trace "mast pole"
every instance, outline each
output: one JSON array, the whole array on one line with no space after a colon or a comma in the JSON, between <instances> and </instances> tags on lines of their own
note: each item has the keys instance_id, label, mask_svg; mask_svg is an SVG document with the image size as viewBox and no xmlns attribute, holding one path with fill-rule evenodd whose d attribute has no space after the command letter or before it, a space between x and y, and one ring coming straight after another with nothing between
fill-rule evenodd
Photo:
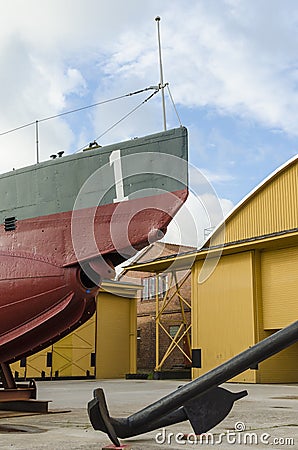
<instances>
[{"instance_id":1,"label":"mast pole","mask_svg":"<svg viewBox=\"0 0 298 450\"><path fill-rule=\"evenodd\" d=\"M157 23L158 44L159 54L160 77L160 85L162 97L162 101L163 119L164 131L167 131L166 116L165 100L164 89L163 70L162 62L161 47L160 29L160 25L159 23L161 19L158 15L155 19Z\"/></svg>"},{"instance_id":2,"label":"mast pole","mask_svg":"<svg viewBox=\"0 0 298 450\"><path fill-rule=\"evenodd\" d=\"M38 165L39 162L39 137L38 120L36 120L36 161Z\"/></svg>"}]
</instances>

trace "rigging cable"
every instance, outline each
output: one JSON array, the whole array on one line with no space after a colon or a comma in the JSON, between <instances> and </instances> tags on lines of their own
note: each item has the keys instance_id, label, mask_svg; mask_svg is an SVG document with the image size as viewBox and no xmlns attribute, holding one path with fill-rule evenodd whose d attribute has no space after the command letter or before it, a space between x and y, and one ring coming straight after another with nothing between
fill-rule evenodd
<instances>
[{"instance_id":1,"label":"rigging cable","mask_svg":"<svg viewBox=\"0 0 298 450\"><path fill-rule=\"evenodd\" d=\"M35 124L37 122L35 121L33 122L31 122L21 126L19 126L13 129L7 130L9 131L2 132L1 131L0 136L2 136L19 130L30 126Z\"/></svg>"},{"instance_id":2,"label":"rigging cable","mask_svg":"<svg viewBox=\"0 0 298 450\"><path fill-rule=\"evenodd\" d=\"M169 83L166 83L166 85L168 92L170 98L174 109L178 120L180 125L181 127L182 125L182 123L177 109L172 95L169 87Z\"/></svg>"},{"instance_id":3,"label":"rigging cable","mask_svg":"<svg viewBox=\"0 0 298 450\"><path fill-rule=\"evenodd\" d=\"M127 97L144 92L149 90L153 90L155 91L159 89L159 87L157 86L149 86L149 87L126 94L109 99L105 100L89 105L85 106L72 110L71 110L54 115L43 118L14 128L0 133L0 136L2 136L19 130L33 125L36 125L36 122L40 123L43 122L56 118L77 112L91 108L111 102Z\"/></svg>"},{"instance_id":4,"label":"rigging cable","mask_svg":"<svg viewBox=\"0 0 298 450\"><path fill-rule=\"evenodd\" d=\"M159 92L160 88L159 86L152 86L149 88L147 88L144 90L155 89L155 91L125 115L116 122L102 133L102 134L95 139L95 141L97 141L120 123L132 114L144 104L148 101L156 94ZM76 153L84 149L89 144L87 144L75 151L74 153Z\"/></svg>"}]
</instances>

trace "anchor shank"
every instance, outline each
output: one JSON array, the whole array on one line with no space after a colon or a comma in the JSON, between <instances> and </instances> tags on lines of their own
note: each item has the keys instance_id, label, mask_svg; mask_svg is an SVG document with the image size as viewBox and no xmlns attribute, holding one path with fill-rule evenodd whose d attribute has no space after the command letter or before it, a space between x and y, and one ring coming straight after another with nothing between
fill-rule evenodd
<instances>
[{"instance_id":1,"label":"anchor shank","mask_svg":"<svg viewBox=\"0 0 298 450\"><path fill-rule=\"evenodd\" d=\"M195 396L198 396L219 385L227 381L237 375L288 347L298 340L298 320L292 324L268 337L246 350L191 382L182 387L127 418L127 422L130 429L137 429L143 427L146 423L155 421L163 415L168 414L177 409L186 402L190 400Z\"/></svg>"},{"instance_id":2,"label":"anchor shank","mask_svg":"<svg viewBox=\"0 0 298 450\"><path fill-rule=\"evenodd\" d=\"M151 422L142 423L140 428L136 428L129 423L128 418L110 418L113 427L116 433L119 438L127 438L131 437L151 431L157 429L165 427L182 422L187 420L187 416L182 406L176 410L170 413Z\"/></svg>"}]
</instances>

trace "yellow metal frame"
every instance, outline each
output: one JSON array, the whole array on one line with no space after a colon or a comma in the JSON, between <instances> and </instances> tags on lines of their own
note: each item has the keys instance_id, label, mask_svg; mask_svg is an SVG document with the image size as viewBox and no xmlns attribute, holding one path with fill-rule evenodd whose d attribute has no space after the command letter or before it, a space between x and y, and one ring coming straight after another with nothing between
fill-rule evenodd
<instances>
[{"instance_id":1,"label":"yellow metal frame","mask_svg":"<svg viewBox=\"0 0 298 450\"><path fill-rule=\"evenodd\" d=\"M156 350L155 348L156 360L155 371L160 371L165 362L175 349L178 349L191 364L191 356L186 353L179 343L186 337L189 350L191 349L191 339L190 335L191 329L191 323L188 323L186 316L185 306L191 311L191 304L185 300L181 294L181 288L190 277L190 271L185 275L179 283L177 277L177 272L170 272L171 279L168 284L169 288L165 291L162 301L159 297L158 286L158 273L156 273L156 295L155 299L156 307L155 325L156 335ZM176 297L178 296L181 315L181 319L179 327L174 337L170 335L170 334L164 326L162 322L162 315ZM160 358L160 333L161 329L170 339L170 343L161 359Z\"/></svg>"}]
</instances>

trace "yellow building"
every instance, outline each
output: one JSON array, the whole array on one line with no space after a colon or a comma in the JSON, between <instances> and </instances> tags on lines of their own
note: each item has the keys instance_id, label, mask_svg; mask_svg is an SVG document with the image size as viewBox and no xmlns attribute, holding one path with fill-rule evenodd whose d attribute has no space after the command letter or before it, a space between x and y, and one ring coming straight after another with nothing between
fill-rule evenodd
<instances>
[{"instance_id":1,"label":"yellow building","mask_svg":"<svg viewBox=\"0 0 298 450\"><path fill-rule=\"evenodd\" d=\"M203 249L197 256L192 273L193 296L198 300L193 303L193 348L202 348L202 368L194 369L194 376L198 376L294 321L298 319L298 158L295 157L272 175L246 198L229 216L208 241L209 249ZM271 382L298 382L298 343L288 349L260 364L258 370L249 370L235 378L235 381L256 382L262 383ZM205 277L204 272L200 273L207 252L211 255L216 253L218 244L222 250L222 255L213 273L202 283L200 279Z\"/></svg>"},{"instance_id":2,"label":"yellow building","mask_svg":"<svg viewBox=\"0 0 298 450\"><path fill-rule=\"evenodd\" d=\"M201 250L197 252L155 261L145 265L130 266L131 270L150 271L158 274L169 269L174 263L176 271L192 267L192 349L195 350L197 367L193 369L193 377L197 377L287 325L297 320L298 314L298 157L296 156L273 174L240 203L214 232ZM298 343L261 363L257 369L248 370L234 378L233 381L265 383L298 382Z\"/></svg>"}]
</instances>

